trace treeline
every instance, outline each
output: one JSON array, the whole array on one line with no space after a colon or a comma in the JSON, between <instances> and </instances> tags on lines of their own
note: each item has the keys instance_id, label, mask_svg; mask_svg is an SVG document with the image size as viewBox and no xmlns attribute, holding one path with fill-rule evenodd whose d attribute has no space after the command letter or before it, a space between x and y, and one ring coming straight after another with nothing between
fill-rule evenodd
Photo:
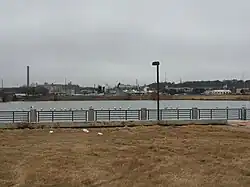
<instances>
[{"instance_id":1,"label":"treeline","mask_svg":"<svg viewBox=\"0 0 250 187\"><path fill-rule=\"evenodd\" d=\"M160 88L161 90L165 90L166 86L174 88L182 88L186 87L188 88L205 89L227 89L246 88L250 88L250 80L246 80L246 81L234 79L232 80L227 80L219 81L221 80L207 81L188 81L180 83L170 82L161 82L160 84ZM154 83L147 85L152 89L156 89L156 83Z\"/></svg>"},{"instance_id":2,"label":"treeline","mask_svg":"<svg viewBox=\"0 0 250 187\"><path fill-rule=\"evenodd\" d=\"M3 93L19 93L31 95L47 95L49 92L49 90L42 86L38 86L36 87L19 87L5 88L0 91Z\"/></svg>"}]
</instances>

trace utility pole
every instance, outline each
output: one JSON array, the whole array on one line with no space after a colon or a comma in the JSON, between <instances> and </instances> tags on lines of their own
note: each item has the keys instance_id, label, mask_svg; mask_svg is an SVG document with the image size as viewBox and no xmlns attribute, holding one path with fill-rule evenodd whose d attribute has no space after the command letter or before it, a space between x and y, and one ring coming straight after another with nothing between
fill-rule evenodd
<instances>
[{"instance_id":1,"label":"utility pole","mask_svg":"<svg viewBox=\"0 0 250 187\"><path fill-rule=\"evenodd\" d=\"M30 68L31 67L27 66L27 86L29 89L30 84L29 86L30 82Z\"/></svg>"},{"instance_id":2,"label":"utility pole","mask_svg":"<svg viewBox=\"0 0 250 187\"><path fill-rule=\"evenodd\" d=\"M244 89L246 88L245 81L245 74L243 72L243 77Z\"/></svg>"},{"instance_id":3,"label":"utility pole","mask_svg":"<svg viewBox=\"0 0 250 187\"><path fill-rule=\"evenodd\" d=\"M67 82L66 84L67 80L65 77L65 89L64 87L65 91L64 89L65 93L66 95L66 86Z\"/></svg>"},{"instance_id":4,"label":"utility pole","mask_svg":"<svg viewBox=\"0 0 250 187\"><path fill-rule=\"evenodd\" d=\"M139 88L138 79L136 79L136 87L139 92Z\"/></svg>"}]
</instances>

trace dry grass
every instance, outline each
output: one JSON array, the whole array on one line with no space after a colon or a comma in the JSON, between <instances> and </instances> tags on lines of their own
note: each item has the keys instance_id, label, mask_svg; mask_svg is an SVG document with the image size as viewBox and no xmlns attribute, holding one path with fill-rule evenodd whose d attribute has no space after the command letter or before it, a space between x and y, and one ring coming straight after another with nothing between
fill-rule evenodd
<instances>
[{"instance_id":1,"label":"dry grass","mask_svg":"<svg viewBox=\"0 0 250 187\"><path fill-rule=\"evenodd\" d=\"M48 186L58 187L85 186L136 187L175 186L183 187L208 186L250 186L250 133L221 127L204 126L168 127L156 127L118 128L120 129L91 129L89 134L85 133L80 130L70 130L56 129L52 135L47 132L50 130L4 130L0 131L0 161L1 165L0 172L0 187L14 186L25 187ZM103 132L104 136L97 136L98 131Z\"/></svg>"}]
</instances>

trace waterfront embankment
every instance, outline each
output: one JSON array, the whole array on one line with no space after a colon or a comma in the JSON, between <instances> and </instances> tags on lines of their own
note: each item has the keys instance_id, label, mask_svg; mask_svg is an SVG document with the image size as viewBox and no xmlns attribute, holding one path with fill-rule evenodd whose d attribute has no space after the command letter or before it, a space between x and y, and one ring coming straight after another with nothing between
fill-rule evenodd
<instances>
[{"instance_id":1,"label":"waterfront embankment","mask_svg":"<svg viewBox=\"0 0 250 187\"><path fill-rule=\"evenodd\" d=\"M0 128L3 129L34 129L55 128L110 128L125 127L152 126L156 125L165 126L175 126L196 125L228 125L228 121L226 120L217 120L213 119L211 120L163 120L158 122L154 120L150 121L104 121L82 122L50 122L28 123L29 122L18 123L0 124ZM237 124L237 120L233 123Z\"/></svg>"}]
</instances>

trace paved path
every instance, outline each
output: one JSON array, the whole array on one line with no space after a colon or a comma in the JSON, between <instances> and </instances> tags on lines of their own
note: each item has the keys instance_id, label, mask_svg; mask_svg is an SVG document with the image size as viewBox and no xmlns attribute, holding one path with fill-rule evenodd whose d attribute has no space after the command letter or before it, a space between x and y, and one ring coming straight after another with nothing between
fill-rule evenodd
<instances>
[{"instance_id":1,"label":"paved path","mask_svg":"<svg viewBox=\"0 0 250 187\"><path fill-rule=\"evenodd\" d=\"M241 120L234 120L236 121L231 120L233 121L228 121L228 124L233 126L240 127L238 126L246 127L250 128L250 121L243 120L245 121Z\"/></svg>"}]
</instances>

